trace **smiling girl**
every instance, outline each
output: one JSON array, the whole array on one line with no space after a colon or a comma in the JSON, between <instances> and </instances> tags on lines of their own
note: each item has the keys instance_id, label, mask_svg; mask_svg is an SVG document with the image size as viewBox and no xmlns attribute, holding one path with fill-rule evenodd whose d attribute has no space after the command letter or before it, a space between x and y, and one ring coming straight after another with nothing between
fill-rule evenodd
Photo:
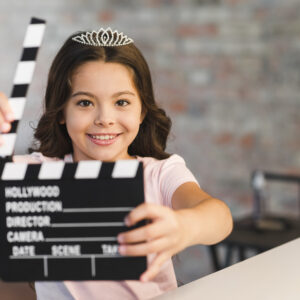
<instances>
[{"instance_id":1,"label":"smiling girl","mask_svg":"<svg viewBox=\"0 0 300 300\"><path fill-rule=\"evenodd\" d=\"M50 69L45 98L45 109L35 132L35 137L38 142L37 151L30 155L14 156L15 162L40 163L51 160L77 161L86 160L97 160L113 162L120 159L136 159L143 162L144 170L145 203L132 210L124 220L129 227L144 219L152 220L147 225L118 235L119 251L122 255L137 256L147 256L149 265L138 281L126 281L36 282L37 299L149 299L177 286L171 257L187 247L197 244L209 245L219 242L227 236L232 229L232 219L229 208L221 201L209 195L200 188L198 182L186 166L183 158L175 154L171 155L164 151L171 124L163 109L159 108L154 98L151 78L148 66L142 54L136 47L132 40L108 29L101 29L95 33L81 32L69 37L56 56ZM5 95L0 94L0 124L3 132L9 132L12 112Z\"/></svg>"}]
</instances>

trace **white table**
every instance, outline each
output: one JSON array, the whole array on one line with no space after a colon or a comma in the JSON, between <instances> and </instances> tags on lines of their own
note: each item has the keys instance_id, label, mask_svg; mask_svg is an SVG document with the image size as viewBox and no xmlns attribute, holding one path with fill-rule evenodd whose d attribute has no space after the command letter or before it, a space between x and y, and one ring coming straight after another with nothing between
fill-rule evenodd
<instances>
[{"instance_id":1,"label":"white table","mask_svg":"<svg viewBox=\"0 0 300 300\"><path fill-rule=\"evenodd\" d=\"M222 270L192 282L154 299L157 300L187 300L192 299L203 300L286 300L300 300L300 238L297 239L253 257Z\"/></svg>"}]
</instances>

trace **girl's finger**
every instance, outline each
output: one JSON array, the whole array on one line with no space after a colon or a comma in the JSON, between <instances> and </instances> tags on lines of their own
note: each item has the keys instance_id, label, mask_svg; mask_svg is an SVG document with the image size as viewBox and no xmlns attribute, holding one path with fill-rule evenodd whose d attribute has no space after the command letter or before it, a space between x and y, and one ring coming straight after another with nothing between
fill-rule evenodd
<instances>
[{"instance_id":1,"label":"girl's finger","mask_svg":"<svg viewBox=\"0 0 300 300\"><path fill-rule=\"evenodd\" d=\"M157 221L158 222L151 223L147 225L122 233L118 235L118 242L123 244L134 243L145 241L158 238L164 235L168 232L168 227L163 225L163 222Z\"/></svg>"},{"instance_id":2,"label":"girl's finger","mask_svg":"<svg viewBox=\"0 0 300 300\"><path fill-rule=\"evenodd\" d=\"M151 253L158 253L167 249L169 249L170 245L169 244L169 240L165 237L151 241L132 245L133 244L121 245L119 247L119 252L121 255L132 256L144 256Z\"/></svg>"},{"instance_id":3,"label":"girl's finger","mask_svg":"<svg viewBox=\"0 0 300 300\"><path fill-rule=\"evenodd\" d=\"M144 282L148 281L154 278L158 273L161 267L164 263L170 256L165 252L161 252L163 253L158 254L151 263L147 270L141 275L140 280Z\"/></svg>"},{"instance_id":4,"label":"girl's finger","mask_svg":"<svg viewBox=\"0 0 300 300\"><path fill-rule=\"evenodd\" d=\"M4 118L7 122L12 122L14 119L13 111L12 110L7 97L6 96L6 95L1 92L0 93L0 111L2 114Z\"/></svg>"},{"instance_id":5,"label":"girl's finger","mask_svg":"<svg viewBox=\"0 0 300 300\"><path fill-rule=\"evenodd\" d=\"M126 222L127 226L131 226L139 222L140 221L148 218L153 219L157 218L164 215L163 214L168 210L168 208L157 204L144 203L138 206L129 213L125 219L125 224Z\"/></svg>"},{"instance_id":6,"label":"girl's finger","mask_svg":"<svg viewBox=\"0 0 300 300\"><path fill-rule=\"evenodd\" d=\"M2 114L0 112L0 132L9 132L11 128L11 127L10 123L6 122Z\"/></svg>"}]
</instances>

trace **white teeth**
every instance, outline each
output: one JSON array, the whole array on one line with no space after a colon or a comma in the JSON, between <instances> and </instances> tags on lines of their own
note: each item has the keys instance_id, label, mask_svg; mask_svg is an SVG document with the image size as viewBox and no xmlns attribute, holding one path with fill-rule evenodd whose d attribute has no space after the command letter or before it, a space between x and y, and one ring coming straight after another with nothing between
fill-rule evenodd
<instances>
[{"instance_id":1,"label":"white teeth","mask_svg":"<svg viewBox=\"0 0 300 300\"><path fill-rule=\"evenodd\" d=\"M95 135L91 135L92 138L100 140L109 140L114 138L116 136L114 135L101 135L99 136Z\"/></svg>"}]
</instances>

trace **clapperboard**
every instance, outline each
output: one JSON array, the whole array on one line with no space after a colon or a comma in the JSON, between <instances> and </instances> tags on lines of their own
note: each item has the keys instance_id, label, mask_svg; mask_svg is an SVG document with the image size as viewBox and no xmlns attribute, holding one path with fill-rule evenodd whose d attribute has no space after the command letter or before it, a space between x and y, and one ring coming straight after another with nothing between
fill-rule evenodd
<instances>
[{"instance_id":1,"label":"clapperboard","mask_svg":"<svg viewBox=\"0 0 300 300\"><path fill-rule=\"evenodd\" d=\"M10 100L16 119L10 132L2 135L6 143L0 149L0 278L7 281L98 280L122 280L137 279L146 268L146 257L121 256L118 252L117 234L144 225L144 221L131 228L125 226L124 217L133 209L144 201L143 176L143 164L136 160L121 160L114 163L95 161L83 161L76 163L66 163L62 161L47 162L39 164L13 163L11 159L15 143L17 125L22 116L25 103L27 90L32 78L37 53L41 43L45 27L45 21L33 17L25 35L23 53L16 72L12 94Z\"/></svg>"}]
</instances>

